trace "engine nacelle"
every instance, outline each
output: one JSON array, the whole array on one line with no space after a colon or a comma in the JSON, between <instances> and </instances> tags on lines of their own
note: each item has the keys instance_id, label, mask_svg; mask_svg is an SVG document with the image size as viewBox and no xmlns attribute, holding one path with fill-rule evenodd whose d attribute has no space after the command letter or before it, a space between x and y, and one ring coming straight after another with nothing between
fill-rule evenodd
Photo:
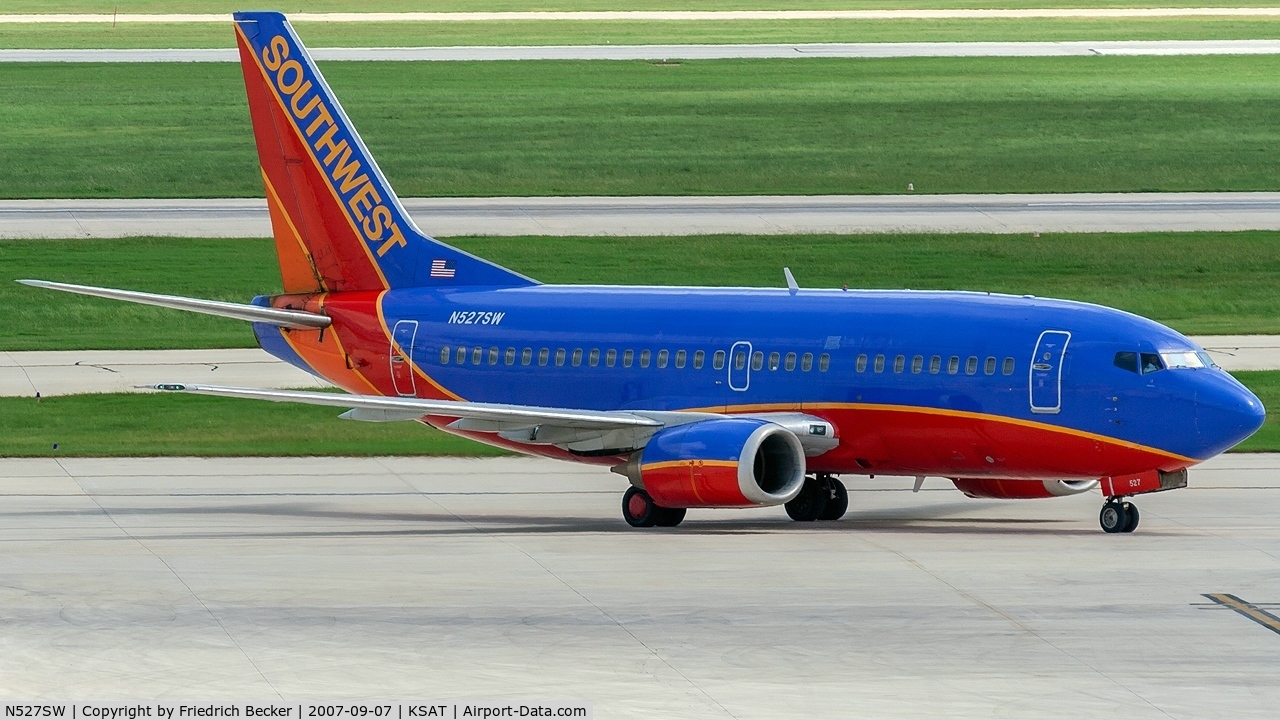
<instances>
[{"instance_id":1,"label":"engine nacelle","mask_svg":"<svg viewBox=\"0 0 1280 720\"><path fill-rule=\"evenodd\" d=\"M1094 489L1098 484L1098 480L1072 481L1050 480L1010 480L958 478L952 480L958 490L972 498L1017 499L1033 499L1073 495Z\"/></svg>"},{"instance_id":2,"label":"engine nacelle","mask_svg":"<svg viewBox=\"0 0 1280 720\"><path fill-rule=\"evenodd\" d=\"M656 433L642 450L636 452L625 465L615 469L628 477L634 485L648 492L656 504L668 508L757 506L782 504L794 499L804 483L805 457L800 441L793 433L774 423L750 418L725 418L706 420L668 428Z\"/></svg>"}]
</instances>

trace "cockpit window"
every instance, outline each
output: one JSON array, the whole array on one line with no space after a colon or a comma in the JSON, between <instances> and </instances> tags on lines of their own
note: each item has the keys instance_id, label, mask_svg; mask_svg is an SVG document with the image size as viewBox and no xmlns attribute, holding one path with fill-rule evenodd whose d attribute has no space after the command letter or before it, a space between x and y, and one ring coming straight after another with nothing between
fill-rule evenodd
<instances>
[{"instance_id":1,"label":"cockpit window","mask_svg":"<svg viewBox=\"0 0 1280 720\"><path fill-rule=\"evenodd\" d=\"M1132 372L1136 374L1139 372L1138 359L1138 354L1135 352L1121 351L1116 353L1113 363L1116 367Z\"/></svg>"},{"instance_id":2,"label":"cockpit window","mask_svg":"<svg viewBox=\"0 0 1280 720\"><path fill-rule=\"evenodd\" d=\"M1174 352L1165 351L1160 354L1165 366L1170 369L1189 368L1204 368L1206 365L1197 353L1192 351Z\"/></svg>"},{"instance_id":3,"label":"cockpit window","mask_svg":"<svg viewBox=\"0 0 1280 720\"><path fill-rule=\"evenodd\" d=\"M1150 374L1165 369L1163 364L1159 355L1154 353L1140 353L1140 364L1142 374Z\"/></svg>"},{"instance_id":4,"label":"cockpit window","mask_svg":"<svg viewBox=\"0 0 1280 720\"><path fill-rule=\"evenodd\" d=\"M1207 352L1203 351L1198 351L1197 354L1206 366L1216 368L1220 367L1217 364Z\"/></svg>"}]
</instances>

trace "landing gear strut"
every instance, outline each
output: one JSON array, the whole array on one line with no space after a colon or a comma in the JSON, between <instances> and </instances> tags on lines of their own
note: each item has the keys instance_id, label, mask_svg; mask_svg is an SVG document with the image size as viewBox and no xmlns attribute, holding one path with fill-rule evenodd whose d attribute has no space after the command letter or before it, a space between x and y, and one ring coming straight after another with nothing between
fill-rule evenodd
<instances>
[{"instance_id":1,"label":"landing gear strut","mask_svg":"<svg viewBox=\"0 0 1280 720\"><path fill-rule=\"evenodd\" d=\"M795 521L806 522L819 520L830 521L838 520L845 514L848 504L847 490L841 481L828 474L821 474L812 478L806 478L799 494L784 506L788 515Z\"/></svg>"},{"instance_id":2,"label":"landing gear strut","mask_svg":"<svg viewBox=\"0 0 1280 720\"><path fill-rule=\"evenodd\" d=\"M1140 515L1136 506L1131 503L1124 501L1122 497L1114 497L1107 500L1100 513L1099 520L1102 529L1108 533L1132 533L1139 524Z\"/></svg>"},{"instance_id":3,"label":"landing gear strut","mask_svg":"<svg viewBox=\"0 0 1280 720\"><path fill-rule=\"evenodd\" d=\"M622 503L623 517L631 527L673 527L681 523L686 514L686 508L666 508L657 505L648 493L633 486L628 489L623 497Z\"/></svg>"}]
</instances>

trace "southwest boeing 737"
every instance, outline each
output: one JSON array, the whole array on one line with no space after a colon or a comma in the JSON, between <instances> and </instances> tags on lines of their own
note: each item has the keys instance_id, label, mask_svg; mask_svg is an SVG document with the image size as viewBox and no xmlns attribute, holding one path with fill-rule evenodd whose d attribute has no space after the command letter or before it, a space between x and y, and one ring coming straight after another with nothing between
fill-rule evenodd
<instances>
[{"instance_id":1,"label":"southwest boeing 737","mask_svg":"<svg viewBox=\"0 0 1280 720\"><path fill-rule=\"evenodd\" d=\"M966 292L802 290L786 270L787 289L547 285L436 241L416 228L287 20L277 12L245 12L233 17L284 293L239 304L39 281L30 285L247 320L265 351L335 384L351 394L167 384L156 389L347 408L341 417L365 421L419 421L461 436L529 454L608 466L631 481L621 503L625 520L635 527L678 525L688 509L781 505L797 521L838 520L849 503L841 475L879 475L950 478L965 495L986 498L1045 498L1099 490L1105 499L1099 521L1106 532L1132 532L1140 517L1129 496L1185 487L1188 468L1228 449L1258 430L1265 417L1262 403L1186 337L1158 323L1122 311L1080 302Z\"/></svg>"}]
</instances>

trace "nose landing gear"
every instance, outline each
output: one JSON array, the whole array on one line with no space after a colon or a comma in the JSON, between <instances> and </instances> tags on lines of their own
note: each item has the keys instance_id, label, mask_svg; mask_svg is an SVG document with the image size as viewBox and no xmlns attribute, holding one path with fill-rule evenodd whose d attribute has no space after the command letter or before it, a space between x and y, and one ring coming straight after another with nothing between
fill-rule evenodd
<instances>
[{"instance_id":1,"label":"nose landing gear","mask_svg":"<svg viewBox=\"0 0 1280 720\"><path fill-rule=\"evenodd\" d=\"M1108 533L1132 533L1139 524L1140 515L1136 506L1131 503L1124 501L1122 497L1118 496L1107 500L1102 509L1099 516L1099 521L1103 530Z\"/></svg>"}]
</instances>

